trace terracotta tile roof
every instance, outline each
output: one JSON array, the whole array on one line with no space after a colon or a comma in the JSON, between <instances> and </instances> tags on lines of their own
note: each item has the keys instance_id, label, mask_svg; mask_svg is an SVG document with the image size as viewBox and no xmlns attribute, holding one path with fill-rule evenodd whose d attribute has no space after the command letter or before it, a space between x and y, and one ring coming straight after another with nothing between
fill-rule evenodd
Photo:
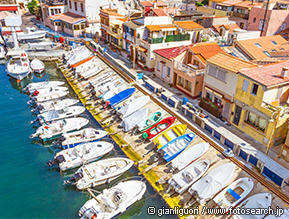
<instances>
[{"instance_id":1,"label":"terracotta tile roof","mask_svg":"<svg viewBox=\"0 0 289 219\"><path fill-rule=\"evenodd\" d=\"M207 62L232 72L237 73L242 69L254 67L255 67L259 66L248 61L243 60L239 58L234 57L231 55L223 53L218 53L218 54L211 57L212 58L207 59Z\"/></svg>"},{"instance_id":2,"label":"terracotta tile roof","mask_svg":"<svg viewBox=\"0 0 289 219\"><path fill-rule=\"evenodd\" d=\"M289 82L289 75L286 76L288 77L283 78L279 77L282 70L282 67L286 67L289 68L289 61L284 61L274 64L266 65L248 69L241 70L240 73L252 79L257 82L266 86L271 86L281 84L285 82Z\"/></svg>"},{"instance_id":3,"label":"terracotta tile roof","mask_svg":"<svg viewBox=\"0 0 289 219\"><path fill-rule=\"evenodd\" d=\"M227 24L223 25L225 24L217 25L213 25L213 27L219 34L220 32L221 26L224 26L226 30L229 30L229 33L232 33L234 29L242 29L235 23L230 23L232 24Z\"/></svg>"},{"instance_id":4,"label":"terracotta tile roof","mask_svg":"<svg viewBox=\"0 0 289 219\"><path fill-rule=\"evenodd\" d=\"M124 17L124 15L117 13L117 9L112 9L107 8L100 10L100 14L104 14L116 16Z\"/></svg>"},{"instance_id":5,"label":"terracotta tile roof","mask_svg":"<svg viewBox=\"0 0 289 219\"><path fill-rule=\"evenodd\" d=\"M153 7L153 3L146 1L140 1L140 4L144 6L145 7Z\"/></svg>"},{"instance_id":6,"label":"terracotta tile roof","mask_svg":"<svg viewBox=\"0 0 289 219\"><path fill-rule=\"evenodd\" d=\"M216 43L198 43L191 46L190 45L190 50L192 50L195 55L205 64L207 59L208 59L213 56L221 52L221 53L225 53L220 46Z\"/></svg>"},{"instance_id":7,"label":"terracotta tile roof","mask_svg":"<svg viewBox=\"0 0 289 219\"><path fill-rule=\"evenodd\" d=\"M274 51L281 51L281 47L284 51L286 45L284 44L288 42L281 36L279 35L275 35L273 36L267 36L253 39L245 40L241 40L237 41L236 46L237 47L243 51L248 57L254 60L255 59L260 59L258 60L264 59L269 57L263 52L268 52L269 54ZM275 46L273 42L277 44Z\"/></svg>"},{"instance_id":8,"label":"terracotta tile roof","mask_svg":"<svg viewBox=\"0 0 289 219\"><path fill-rule=\"evenodd\" d=\"M52 16L50 16L50 19L54 21L55 20L60 20L68 23L73 24L82 20L85 20L86 18L76 14L69 12L63 14Z\"/></svg>"},{"instance_id":9,"label":"terracotta tile roof","mask_svg":"<svg viewBox=\"0 0 289 219\"><path fill-rule=\"evenodd\" d=\"M161 25L148 25L145 27L151 31L160 31L161 29L170 28L176 28L176 26L172 24L165 24Z\"/></svg>"},{"instance_id":10,"label":"terracotta tile roof","mask_svg":"<svg viewBox=\"0 0 289 219\"><path fill-rule=\"evenodd\" d=\"M219 3L227 1L228 0L212 0L210 1Z\"/></svg>"},{"instance_id":11,"label":"terracotta tile roof","mask_svg":"<svg viewBox=\"0 0 289 219\"><path fill-rule=\"evenodd\" d=\"M164 11L163 9L156 8L152 8L148 10L147 9L146 13L150 13L150 11L153 11L154 12L156 16L168 16Z\"/></svg>"},{"instance_id":12,"label":"terracotta tile roof","mask_svg":"<svg viewBox=\"0 0 289 219\"><path fill-rule=\"evenodd\" d=\"M163 8L164 12L168 14L172 13L175 14L182 10L181 8Z\"/></svg>"},{"instance_id":13,"label":"terracotta tile roof","mask_svg":"<svg viewBox=\"0 0 289 219\"><path fill-rule=\"evenodd\" d=\"M1 11L0 14L0 20L3 20L4 19L8 16L13 16L16 14L6 11Z\"/></svg>"},{"instance_id":14,"label":"terracotta tile roof","mask_svg":"<svg viewBox=\"0 0 289 219\"><path fill-rule=\"evenodd\" d=\"M172 60L187 50L188 46L184 46L182 47L177 47L162 49L152 51L154 52L154 53L163 57L167 59Z\"/></svg>"},{"instance_id":15,"label":"terracotta tile roof","mask_svg":"<svg viewBox=\"0 0 289 219\"><path fill-rule=\"evenodd\" d=\"M252 1L244 1L234 4L234 6L246 8L255 7L261 7L263 4L263 2L254 2L254 4L252 4Z\"/></svg>"},{"instance_id":16,"label":"terracotta tile roof","mask_svg":"<svg viewBox=\"0 0 289 219\"><path fill-rule=\"evenodd\" d=\"M219 3L218 4L218 5L227 6L232 6L236 4L237 3L242 2L242 0L229 0Z\"/></svg>"},{"instance_id":17,"label":"terracotta tile roof","mask_svg":"<svg viewBox=\"0 0 289 219\"><path fill-rule=\"evenodd\" d=\"M157 3L156 1L156 6L167 6L167 4L163 2L159 1Z\"/></svg>"},{"instance_id":18,"label":"terracotta tile roof","mask_svg":"<svg viewBox=\"0 0 289 219\"><path fill-rule=\"evenodd\" d=\"M191 20L189 21L177 21L173 23L175 24L179 27L183 29L189 30L192 29L204 29L204 27Z\"/></svg>"}]
</instances>

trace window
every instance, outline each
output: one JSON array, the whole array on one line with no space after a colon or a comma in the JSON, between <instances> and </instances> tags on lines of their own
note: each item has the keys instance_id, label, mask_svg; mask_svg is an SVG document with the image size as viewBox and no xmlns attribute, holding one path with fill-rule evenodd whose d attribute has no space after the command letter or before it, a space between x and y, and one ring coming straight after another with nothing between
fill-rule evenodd
<instances>
[{"instance_id":1,"label":"window","mask_svg":"<svg viewBox=\"0 0 289 219\"><path fill-rule=\"evenodd\" d=\"M198 69L199 67L199 61L195 60L194 59L193 65L197 67Z\"/></svg>"},{"instance_id":2,"label":"window","mask_svg":"<svg viewBox=\"0 0 289 219\"><path fill-rule=\"evenodd\" d=\"M281 26L281 30L280 28L281 31L286 29L286 23L283 23Z\"/></svg>"},{"instance_id":3,"label":"window","mask_svg":"<svg viewBox=\"0 0 289 219\"><path fill-rule=\"evenodd\" d=\"M222 101L222 98L219 96L215 94L214 97L214 102L221 105Z\"/></svg>"},{"instance_id":4,"label":"window","mask_svg":"<svg viewBox=\"0 0 289 219\"><path fill-rule=\"evenodd\" d=\"M81 12L84 12L83 7L83 3L80 4L81 10Z\"/></svg>"},{"instance_id":5,"label":"window","mask_svg":"<svg viewBox=\"0 0 289 219\"><path fill-rule=\"evenodd\" d=\"M262 46L258 43L254 43L254 44L257 48L261 48Z\"/></svg>"},{"instance_id":6,"label":"window","mask_svg":"<svg viewBox=\"0 0 289 219\"><path fill-rule=\"evenodd\" d=\"M158 64L158 68L157 66L158 71L160 71L161 62L159 60Z\"/></svg>"},{"instance_id":7,"label":"window","mask_svg":"<svg viewBox=\"0 0 289 219\"><path fill-rule=\"evenodd\" d=\"M253 23L257 22L256 21L256 16L253 20Z\"/></svg>"},{"instance_id":8,"label":"window","mask_svg":"<svg viewBox=\"0 0 289 219\"><path fill-rule=\"evenodd\" d=\"M86 23L81 23L81 28L83 31L86 27Z\"/></svg>"},{"instance_id":9,"label":"window","mask_svg":"<svg viewBox=\"0 0 289 219\"><path fill-rule=\"evenodd\" d=\"M51 15L54 15L54 9L51 9L50 12Z\"/></svg>"},{"instance_id":10,"label":"window","mask_svg":"<svg viewBox=\"0 0 289 219\"><path fill-rule=\"evenodd\" d=\"M71 9L72 8L71 1L69 1L69 8Z\"/></svg>"},{"instance_id":11,"label":"window","mask_svg":"<svg viewBox=\"0 0 289 219\"><path fill-rule=\"evenodd\" d=\"M262 30L264 21L264 19L260 19L258 29L261 30ZM264 29L265 29L266 22L265 20Z\"/></svg>"},{"instance_id":12,"label":"window","mask_svg":"<svg viewBox=\"0 0 289 219\"><path fill-rule=\"evenodd\" d=\"M244 14L245 12L245 10L243 9L237 9L237 13L241 13Z\"/></svg>"},{"instance_id":13,"label":"window","mask_svg":"<svg viewBox=\"0 0 289 219\"><path fill-rule=\"evenodd\" d=\"M190 91L191 91L191 82L187 80L185 80L185 88Z\"/></svg>"},{"instance_id":14,"label":"window","mask_svg":"<svg viewBox=\"0 0 289 219\"><path fill-rule=\"evenodd\" d=\"M282 51L284 51L284 48L279 49Z\"/></svg>"},{"instance_id":15,"label":"window","mask_svg":"<svg viewBox=\"0 0 289 219\"><path fill-rule=\"evenodd\" d=\"M206 91L206 98L212 101L213 97L213 93L207 90Z\"/></svg>"},{"instance_id":16,"label":"window","mask_svg":"<svg viewBox=\"0 0 289 219\"><path fill-rule=\"evenodd\" d=\"M249 111L248 111L246 120L244 121L249 124L258 130L264 132L267 125L267 120L257 116L257 115Z\"/></svg>"},{"instance_id":17,"label":"window","mask_svg":"<svg viewBox=\"0 0 289 219\"><path fill-rule=\"evenodd\" d=\"M254 83L253 83L252 87L251 94L256 95L257 95L258 87L258 85Z\"/></svg>"},{"instance_id":18,"label":"window","mask_svg":"<svg viewBox=\"0 0 289 219\"><path fill-rule=\"evenodd\" d=\"M272 52L276 52L276 49L272 49Z\"/></svg>"},{"instance_id":19,"label":"window","mask_svg":"<svg viewBox=\"0 0 289 219\"><path fill-rule=\"evenodd\" d=\"M171 69L172 68L168 67L167 72L167 76L170 77L170 73Z\"/></svg>"},{"instance_id":20,"label":"window","mask_svg":"<svg viewBox=\"0 0 289 219\"><path fill-rule=\"evenodd\" d=\"M276 46L277 45L278 45L275 41L271 41L272 44Z\"/></svg>"},{"instance_id":21,"label":"window","mask_svg":"<svg viewBox=\"0 0 289 219\"><path fill-rule=\"evenodd\" d=\"M80 29L79 25L74 25L73 28L75 30L80 30Z\"/></svg>"},{"instance_id":22,"label":"window","mask_svg":"<svg viewBox=\"0 0 289 219\"><path fill-rule=\"evenodd\" d=\"M54 26L54 21L52 20L50 21L52 26Z\"/></svg>"},{"instance_id":23,"label":"window","mask_svg":"<svg viewBox=\"0 0 289 219\"><path fill-rule=\"evenodd\" d=\"M248 91L249 81L244 79L243 82L242 90L246 92Z\"/></svg>"},{"instance_id":24,"label":"window","mask_svg":"<svg viewBox=\"0 0 289 219\"><path fill-rule=\"evenodd\" d=\"M56 22L54 22L54 26L60 26L60 22L58 21Z\"/></svg>"},{"instance_id":25,"label":"window","mask_svg":"<svg viewBox=\"0 0 289 219\"><path fill-rule=\"evenodd\" d=\"M179 78L178 83L178 85L183 86L184 84L184 79L183 78L179 76L178 80Z\"/></svg>"},{"instance_id":26,"label":"window","mask_svg":"<svg viewBox=\"0 0 289 219\"><path fill-rule=\"evenodd\" d=\"M243 29L244 27L244 23L242 21L240 24L240 28Z\"/></svg>"},{"instance_id":27,"label":"window","mask_svg":"<svg viewBox=\"0 0 289 219\"><path fill-rule=\"evenodd\" d=\"M75 11L77 11L77 2L74 2Z\"/></svg>"},{"instance_id":28,"label":"window","mask_svg":"<svg viewBox=\"0 0 289 219\"><path fill-rule=\"evenodd\" d=\"M216 73L217 69L215 67L211 66L209 66L209 70L208 74L213 77L216 77Z\"/></svg>"},{"instance_id":29,"label":"window","mask_svg":"<svg viewBox=\"0 0 289 219\"><path fill-rule=\"evenodd\" d=\"M222 81L225 82L226 82L226 74L228 74L224 71L219 70L218 73L217 78Z\"/></svg>"},{"instance_id":30,"label":"window","mask_svg":"<svg viewBox=\"0 0 289 219\"><path fill-rule=\"evenodd\" d=\"M192 60L192 53L190 52L188 52L187 64L191 64Z\"/></svg>"},{"instance_id":31,"label":"window","mask_svg":"<svg viewBox=\"0 0 289 219\"><path fill-rule=\"evenodd\" d=\"M134 36L134 31L135 30L131 29L131 35Z\"/></svg>"},{"instance_id":32,"label":"window","mask_svg":"<svg viewBox=\"0 0 289 219\"><path fill-rule=\"evenodd\" d=\"M267 51L262 51L269 57L271 57L270 53Z\"/></svg>"}]
</instances>

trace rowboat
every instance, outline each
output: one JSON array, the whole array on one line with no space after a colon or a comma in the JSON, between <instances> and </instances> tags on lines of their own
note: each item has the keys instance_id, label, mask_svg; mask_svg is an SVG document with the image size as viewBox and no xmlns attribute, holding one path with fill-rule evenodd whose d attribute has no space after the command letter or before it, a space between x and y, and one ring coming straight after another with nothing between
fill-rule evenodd
<instances>
[{"instance_id":1,"label":"rowboat","mask_svg":"<svg viewBox=\"0 0 289 219\"><path fill-rule=\"evenodd\" d=\"M161 148L164 145L178 137L185 134L187 127L187 125L183 124L177 124L179 125L175 125L169 128L160 135L152 140L155 146L157 146L157 148Z\"/></svg>"},{"instance_id":2,"label":"rowboat","mask_svg":"<svg viewBox=\"0 0 289 219\"><path fill-rule=\"evenodd\" d=\"M124 119L129 116L133 113L144 107L148 102L150 99L150 97L148 96L143 96L138 98L137 98L133 101L127 104L119 110L118 111L117 113L119 114L121 119Z\"/></svg>"},{"instance_id":3,"label":"rowboat","mask_svg":"<svg viewBox=\"0 0 289 219\"><path fill-rule=\"evenodd\" d=\"M34 72L39 73L40 73L44 70L45 66L43 62L38 59L34 58L31 63L31 68Z\"/></svg>"},{"instance_id":4,"label":"rowboat","mask_svg":"<svg viewBox=\"0 0 289 219\"><path fill-rule=\"evenodd\" d=\"M146 130L152 126L157 123L163 118L166 113L166 111L164 110L159 110L155 112L150 115L145 119L141 121L141 122L137 124L138 128L139 131L142 132Z\"/></svg>"},{"instance_id":5,"label":"rowboat","mask_svg":"<svg viewBox=\"0 0 289 219\"><path fill-rule=\"evenodd\" d=\"M189 133L176 138L159 149L158 150L157 152L161 154L164 159L168 162L172 160L178 156L184 150L188 147L193 140L195 136L195 134L191 133Z\"/></svg>"},{"instance_id":6,"label":"rowboat","mask_svg":"<svg viewBox=\"0 0 289 219\"><path fill-rule=\"evenodd\" d=\"M105 107L104 105L105 110L108 106L113 106L123 101L128 98L134 93L136 89L134 88L130 88L128 89L127 89L117 94L110 98L105 102Z\"/></svg>"},{"instance_id":7,"label":"rowboat","mask_svg":"<svg viewBox=\"0 0 289 219\"><path fill-rule=\"evenodd\" d=\"M142 136L145 139L152 139L154 138L168 128L174 123L175 119L175 117L168 117L164 119L163 119L159 122L149 128L150 129L145 130Z\"/></svg>"}]
</instances>

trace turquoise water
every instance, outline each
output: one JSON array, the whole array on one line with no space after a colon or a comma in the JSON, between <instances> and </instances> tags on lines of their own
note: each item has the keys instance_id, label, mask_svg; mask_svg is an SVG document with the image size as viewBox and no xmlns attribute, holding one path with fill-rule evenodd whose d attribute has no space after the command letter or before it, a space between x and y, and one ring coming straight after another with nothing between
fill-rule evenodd
<instances>
[{"instance_id":1,"label":"turquoise water","mask_svg":"<svg viewBox=\"0 0 289 219\"><path fill-rule=\"evenodd\" d=\"M78 210L90 197L86 191L77 191L75 186L64 186L62 182L73 175L74 170L61 175L58 168L49 168L46 164L47 161L53 158L55 153L60 150L57 146L43 146L39 140L33 140L29 139L29 135L35 132L36 126L31 125L30 121L36 119L32 115L26 103L30 98L20 91L18 86L14 80L9 79L5 72L5 65L0 64L0 104L1 108L0 123L1 142L0 187L0 218L78 218ZM160 208L163 206L168 207L158 195L151 197L156 193L147 182L148 191L143 198L122 215L118 218L157 218L157 216L147 215L147 206L153 206ZM35 82L47 80L64 80L62 77L58 76L57 72L52 64L46 64L46 74L42 79L32 75L31 81ZM130 171L124 174L120 179L131 177L137 174L137 169L133 167ZM122 151L115 144L115 151L107 156L123 155ZM101 127L90 117L91 125L96 128ZM110 185L104 185L95 189L100 190L108 186L112 186L117 181L113 181ZM21 82L23 86L28 80ZM112 138L105 139L112 142ZM82 115L88 118L87 114ZM177 218L173 216L170 218Z\"/></svg>"}]
</instances>

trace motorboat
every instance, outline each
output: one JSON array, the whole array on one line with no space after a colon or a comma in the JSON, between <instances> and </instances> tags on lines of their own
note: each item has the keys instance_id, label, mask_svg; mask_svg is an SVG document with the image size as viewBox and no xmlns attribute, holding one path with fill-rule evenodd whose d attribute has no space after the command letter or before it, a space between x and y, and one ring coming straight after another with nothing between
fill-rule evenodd
<instances>
[{"instance_id":1,"label":"motorboat","mask_svg":"<svg viewBox=\"0 0 289 219\"><path fill-rule=\"evenodd\" d=\"M32 104L36 102L41 103L39 102L51 101L53 100L62 98L66 96L69 92L67 91L63 91L59 92L53 92L47 93L43 95L33 96L30 101L27 102L27 104Z\"/></svg>"},{"instance_id":2,"label":"motorboat","mask_svg":"<svg viewBox=\"0 0 289 219\"><path fill-rule=\"evenodd\" d=\"M121 123L120 126L123 127L123 131L126 132L130 131L131 130L136 127L138 123L148 116L149 110L148 108L144 108L137 111L132 114L124 119Z\"/></svg>"},{"instance_id":3,"label":"motorboat","mask_svg":"<svg viewBox=\"0 0 289 219\"><path fill-rule=\"evenodd\" d=\"M68 59L66 64L71 66L71 68L80 66L81 65L88 61L89 61L94 58L94 57L90 51L85 48L86 49L83 49L79 50L72 54L73 55L69 58Z\"/></svg>"},{"instance_id":4,"label":"motorboat","mask_svg":"<svg viewBox=\"0 0 289 219\"><path fill-rule=\"evenodd\" d=\"M31 112L35 113L40 112L38 113L43 113L48 111L52 109L59 110L59 109L63 109L70 106L76 105L79 101L80 100L69 98L65 98L67 99L60 100L48 101L40 103L37 104L36 108L31 110Z\"/></svg>"},{"instance_id":5,"label":"motorboat","mask_svg":"<svg viewBox=\"0 0 289 219\"><path fill-rule=\"evenodd\" d=\"M104 71L104 68L100 66L95 66L97 67L88 70L82 73L81 76L82 78L87 79L89 78L97 75L103 71Z\"/></svg>"},{"instance_id":6,"label":"motorboat","mask_svg":"<svg viewBox=\"0 0 289 219\"><path fill-rule=\"evenodd\" d=\"M95 67L99 65L100 64L101 64L100 60L96 57L93 57L93 58L74 68L73 71L68 73L67 76L71 77L72 76L76 76L76 73L81 74L83 72L90 70L90 69Z\"/></svg>"},{"instance_id":7,"label":"motorboat","mask_svg":"<svg viewBox=\"0 0 289 219\"><path fill-rule=\"evenodd\" d=\"M99 89L104 89L102 88L106 86L107 90L111 89L109 88L114 82L117 78L117 76L115 75L113 76L107 78L103 77L105 78L103 80L98 82L98 83L93 84L92 86L96 92L97 93Z\"/></svg>"},{"instance_id":8,"label":"motorboat","mask_svg":"<svg viewBox=\"0 0 289 219\"><path fill-rule=\"evenodd\" d=\"M137 124L138 128L139 131L142 132L146 130L158 122L163 118L166 113L166 111L164 110L159 110L155 112L150 115L145 119L141 121L141 122Z\"/></svg>"},{"instance_id":9,"label":"motorboat","mask_svg":"<svg viewBox=\"0 0 289 219\"><path fill-rule=\"evenodd\" d=\"M117 157L112 157L114 158L109 158L100 160L93 163L87 164L78 169L71 179L65 182L68 183L76 183L76 187L80 190L86 189L86 188L98 186L106 183L110 181L114 180L119 177L125 172L133 166L133 161L127 158Z\"/></svg>"},{"instance_id":10,"label":"motorboat","mask_svg":"<svg viewBox=\"0 0 289 219\"><path fill-rule=\"evenodd\" d=\"M97 77L91 80L88 84L92 86L97 86L103 82L103 81L112 76L114 72L112 71L108 71L110 72L106 72L101 76Z\"/></svg>"},{"instance_id":11,"label":"motorboat","mask_svg":"<svg viewBox=\"0 0 289 219\"><path fill-rule=\"evenodd\" d=\"M31 138L39 137L43 142L49 141L47 140L52 140L59 137L64 133L65 133L80 129L89 123L89 120L84 118L67 118L69 119L65 119L54 122L48 125L43 125L38 128L34 134L30 135L30 139Z\"/></svg>"},{"instance_id":12,"label":"motorboat","mask_svg":"<svg viewBox=\"0 0 289 219\"><path fill-rule=\"evenodd\" d=\"M25 32L18 32L16 33L17 35L18 40L23 41L28 40L32 40L39 39L45 37L46 33L46 31L37 29L38 28L32 27L25 27L27 28L23 31Z\"/></svg>"},{"instance_id":13,"label":"motorboat","mask_svg":"<svg viewBox=\"0 0 289 219\"><path fill-rule=\"evenodd\" d=\"M272 202L272 195L269 193L258 193L248 198L243 202L239 208L244 210L249 209L247 210L256 209L267 209L271 206ZM249 214L241 214L237 215L233 215L232 218L235 219L260 219L264 218L265 214L258 214L260 215L253 214L255 215ZM270 214L269 216L265 218L270 218ZM277 218L273 216L274 219Z\"/></svg>"},{"instance_id":14,"label":"motorboat","mask_svg":"<svg viewBox=\"0 0 289 219\"><path fill-rule=\"evenodd\" d=\"M145 130L142 136L145 139L152 139L154 138L171 126L174 122L175 121L175 117L168 117L164 119L163 119L154 125L149 128L150 129Z\"/></svg>"},{"instance_id":15,"label":"motorboat","mask_svg":"<svg viewBox=\"0 0 289 219\"><path fill-rule=\"evenodd\" d=\"M10 50L12 51L8 51L7 55L6 55L9 60L8 61L6 67L7 74L13 78L17 80L21 81L31 73L30 63L28 57L27 53L23 50Z\"/></svg>"},{"instance_id":16,"label":"motorboat","mask_svg":"<svg viewBox=\"0 0 289 219\"><path fill-rule=\"evenodd\" d=\"M98 96L100 98L107 93L113 89L118 87L123 84L124 84L124 80L121 78L116 79L115 81L111 81L106 84L102 84L100 87L98 82L98 87L93 90L96 92L96 96ZM106 100L107 101L117 95L118 93L114 95ZM120 93L124 91L126 90L121 91Z\"/></svg>"},{"instance_id":17,"label":"motorboat","mask_svg":"<svg viewBox=\"0 0 289 219\"><path fill-rule=\"evenodd\" d=\"M165 145L157 151L163 158L165 160L168 162L169 162L175 158L181 153L190 145L193 140L195 136L195 134L191 133L189 133L176 138L170 142Z\"/></svg>"},{"instance_id":18,"label":"motorboat","mask_svg":"<svg viewBox=\"0 0 289 219\"><path fill-rule=\"evenodd\" d=\"M114 146L111 143L103 141L99 141L97 142L88 142L79 144L73 148L66 149L61 151L56 154L53 160L47 162L48 166L58 165L61 171L66 171L66 170L78 167L84 164L85 163L90 163L94 161L98 160L108 153L112 150Z\"/></svg>"},{"instance_id":19,"label":"motorboat","mask_svg":"<svg viewBox=\"0 0 289 219\"><path fill-rule=\"evenodd\" d=\"M130 97L135 91L137 89L133 88L128 88L130 89L127 89L117 94L110 98L105 102L105 106L104 107L105 109L109 106L113 107L114 106Z\"/></svg>"},{"instance_id":20,"label":"motorboat","mask_svg":"<svg viewBox=\"0 0 289 219\"><path fill-rule=\"evenodd\" d=\"M41 114L37 115L37 119L31 122L32 124L38 121L41 124L45 124L49 123L62 119L71 117L75 117L81 114L85 111L86 108L82 106L69 106L71 107L66 107L62 109L52 109L48 111Z\"/></svg>"},{"instance_id":21,"label":"motorboat","mask_svg":"<svg viewBox=\"0 0 289 219\"><path fill-rule=\"evenodd\" d=\"M92 128L85 128L85 129L69 133L64 134L61 136L59 138L54 144L61 144L63 149L65 149L72 148L81 143L94 141L98 141L99 140L106 136L108 133L107 131L103 130L99 130Z\"/></svg>"},{"instance_id":22,"label":"motorboat","mask_svg":"<svg viewBox=\"0 0 289 219\"><path fill-rule=\"evenodd\" d=\"M163 133L152 140L155 146L157 146L157 148L161 148L164 145L178 137L185 134L187 127L187 125L185 124L180 124L172 126L163 132Z\"/></svg>"},{"instance_id":23,"label":"motorboat","mask_svg":"<svg viewBox=\"0 0 289 219\"><path fill-rule=\"evenodd\" d=\"M179 172L175 174L169 179L168 183L170 188L168 190L172 189L178 193L181 194L186 191L189 187L204 175L208 169L210 165L210 161L208 160L202 160L191 164Z\"/></svg>"},{"instance_id":24,"label":"motorboat","mask_svg":"<svg viewBox=\"0 0 289 219\"><path fill-rule=\"evenodd\" d=\"M136 98L134 101L130 102L123 107L117 112L120 116L121 119L123 120L127 117L131 115L133 113L137 111L142 108L149 102L150 98L149 96L141 96L143 97Z\"/></svg>"},{"instance_id":25,"label":"motorboat","mask_svg":"<svg viewBox=\"0 0 289 219\"><path fill-rule=\"evenodd\" d=\"M29 90L30 93L33 93L34 91L42 88L53 87L61 86L65 84L65 82L59 81L43 81L45 82L40 82L32 83L28 84L24 89L25 90Z\"/></svg>"},{"instance_id":26,"label":"motorboat","mask_svg":"<svg viewBox=\"0 0 289 219\"><path fill-rule=\"evenodd\" d=\"M57 86L55 87L46 87L40 88L37 90L36 90L32 93L31 94L29 89L27 92L28 93L30 93L32 97L33 96L44 96L50 93L54 93L67 91L68 89L67 87Z\"/></svg>"},{"instance_id":27,"label":"motorboat","mask_svg":"<svg viewBox=\"0 0 289 219\"><path fill-rule=\"evenodd\" d=\"M44 71L45 67L44 63L38 59L34 58L31 63L31 68L34 72L38 73L42 73Z\"/></svg>"},{"instance_id":28,"label":"motorboat","mask_svg":"<svg viewBox=\"0 0 289 219\"><path fill-rule=\"evenodd\" d=\"M81 219L101 218L110 219L115 217L126 211L129 207L142 198L146 190L146 186L145 182L133 180L129 180L131 181L121 182L114 186L108 189L104 189L102 193L95 197L87 201L80 209L78 214Z\"/></svg>"},{"instance_id":29,"label":"motorboat","mask_svg":"<svg viewBox=\"0 0 289 219\"><path fill-rule=\"evenodd\" d=\"M127 84L121 84L120 86L114 87L109 91L101 96L101 98L103 101L107 101L107 99L108 99L120 92L128 88Z\"/></svg>"},{"instance_id":30,"label":"motorboat","mask_svg":"<svg viewBox=\"0 0 289 219\"><path fill-rule=\"evenodd\" d=\"M49 41L42 41L44 42L28 43L28 45L29 49L36 50L40 50L49 49L53 48L54 44L53 42Z\"/></svg>"},{"instance_id":31,"label":"motorboat","mask_svg":"<svg viewBox=\"0 0 289 219\"><path fill-rule=\"evenodd\" d=\"M0 47L0 59L4 59L6 56L6 52L3 46L1 44Z\"/></svg>"},{"instance_id":32,"label":"motorboat","mask_svg":"<svg viewBox=\"0 0 289 219\"><path fill-rule=\"evenodd\" d=\"M241 178L235 181L228 186L224 189L216 196L213 199L214 203L218 205L218 207L228 210L235 207L242 201L247 197L252 190L254 186L254 182L251 178L245 177L246 178Z\"/></svg>"},{"instance_id":33,"label":"motorboat","mask_svg":"<svg viewBox=\"0 0 289 219\"><path fill-rule=\"evenodd\" d=\"M189 188L189 193L194 196L194 197L198 203L203 204L210 199L217 193L226 186L226 184L230 181L233 176L235 169L235 164L231 163L226 163L212 170L205 176L195 183Z\"/></svg>"},{"instance_id":34,"label":"motorboat","mask_svg":"<svg viewBox=\"0 0 289 219\"><path fill-rule=\"evenodd\" d=\"M179 171L186 167L188 165L194 162L200 158L206 153L209 148L209 143L203 142L193 145L189 148L188 148L184 151L176 158L173 161L172 159L171 166L172 168Z\"/></svg>"}]
</instances>

